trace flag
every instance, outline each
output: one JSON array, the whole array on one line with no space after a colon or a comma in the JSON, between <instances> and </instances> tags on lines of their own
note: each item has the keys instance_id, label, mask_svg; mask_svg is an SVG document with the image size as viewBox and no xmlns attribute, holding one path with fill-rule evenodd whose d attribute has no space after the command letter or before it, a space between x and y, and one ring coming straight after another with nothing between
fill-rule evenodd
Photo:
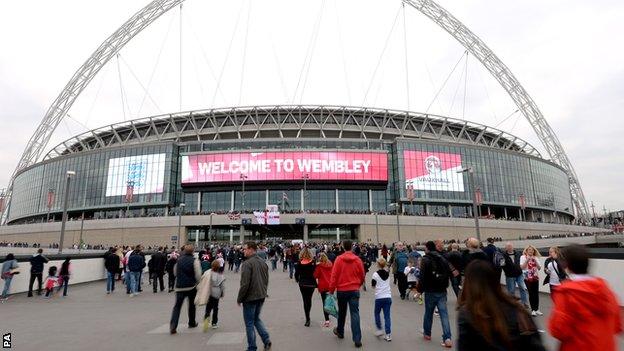
<instances>
[{"instance_id":1,"label":"flag","mask_svg":"<svg viewBox=\"0 0 624 351\"><path fill-rule=\"evenodd\" d=\"M241 218L240 213L236 212L229 212L228 215L228 219L231 220L237 220Z\"/></svg>"},{"instance_id":2,"label":"flag","mask_svg":"<svg viewBox=\"0 0 624 351\"><path fill-rule=\"evenodd\" d=\"M125 199L127 203L131 203L133 199L133 190L134 186L132 182L128 182L127 188L126 191Z\"/></svg>"}]
</instances>

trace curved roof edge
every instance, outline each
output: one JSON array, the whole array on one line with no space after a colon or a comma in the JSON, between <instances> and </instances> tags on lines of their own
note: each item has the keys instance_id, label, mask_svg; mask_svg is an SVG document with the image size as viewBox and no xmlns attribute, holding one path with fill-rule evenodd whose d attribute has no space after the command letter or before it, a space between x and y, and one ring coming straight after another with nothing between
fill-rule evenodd
<instances>
[{"instance_id":1,"label":"curved roof edge","mask_svg":"<svg viewBox=\"0 0 624 351\"><path fill-rule=\"evenodd\" d=\"M397 138L410 138L447 141L513 151L542 158L538 150L525 140L498 129L481 124L443 116L408 111L377 108L327 105L268 105L232 107L189 111L147 117L111 124L79 134L60 143L47 153L44 160L84 151L159 141L200 141L238 139L319 137L320 138L355 138L373 140L393 140Z\"/></svg>"}]
</instances>

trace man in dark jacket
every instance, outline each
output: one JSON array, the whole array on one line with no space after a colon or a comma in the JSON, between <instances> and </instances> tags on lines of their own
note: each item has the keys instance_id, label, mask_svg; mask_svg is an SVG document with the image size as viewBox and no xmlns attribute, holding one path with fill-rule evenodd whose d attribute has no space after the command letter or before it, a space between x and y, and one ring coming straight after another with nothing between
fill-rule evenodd
<instances>
[{"instance_id":1,"label":"man in dark jacket","mask_svg":"<svg viewBox=\"0 0 624 351\"><path fill-rule=\"evenodd\" d=\"M403 243L398 241L395 246L395 249L390 259L390 263L395 271L395 278L397 281L398 288L400 295L401 299L404 300L406 296L407 288L407 277L404 273L405 268L407 265L408 260L408 256Z\"/></svg>"},{"instance_id":2,"label":"man in dark jacket","mask_svg":"<svg viewBox=\"0 0 624 351\"><path fill-rule=\"evenodd\" d=\"M431 332L434 310L437 307L439 313L443 332L442 345L446 347L452 347L451 332L447 307L447 290L451 274L448 263L436 249L436 244L432 241L427 241L425 248L426 253L421 262L421 289L424 294L425 306L425 310L423 326L425 340L431 340Z\"/></svg>"},{"instance_id":3,"label":"man in dark jacket","mask_svg":"<svg viewBox=\"0 0 624 351\"><path fill-rule=\"evenodd\" d=\"M514 251L512 244L508 242L506 243L504 255L505 257L505 265L502 267L506 277L506 287L510 295L515 296L516 284L520 291L520 297L522 302L526 307L529 303L526 285L524 281L524 276L520 264L520 259L521 253Z\"/></svg>"},{"instance_id":4,"label":"man in dark jacket","mask_svg":"<svg viewBox=\"0 0 624 351\"><path fill-rule=\"evenodd\" d=\"M493 267L498 274L499 279L502 273L502 267L496 264L495 263L495 257L496 253L500 251L494 244L494 238L489 237L491 238L487 238L487 244L483 251L486 254L489 261L493 266Z\"/></svg>"},{"instance_id":5,"label":"man in dark jacket","mask_svg":"<svg viewBox=\"0 0 624 351\"><path fill-rule=\"evenodd\" d=\"M463 252L463 267L465 267L471 262L476 259L484 260L493 263L488 258L487 254L480 248L480 243L478 239L474 238L469 238L466 243L467 250Z\"/></svg>"},{"instance_id":6,"label":"man in dark jacket","mask_svg":"<svg viewBox=\"0 0 624 351\"><path fill-rule=\"evenodd\" d=\"M161 293L164 289L164 278L163 280L164 275L165 267L167 260L167 258L163 251L163 247L159 247L157 252L153 254L150 261L151 267L149 267L152 274L151 278L153 282L153 293L157 293L157 285L158 287L157 281L159 282L160 286Z\"/></svg>"},{"instance_id":7,"label":"man in dark jacket","mask_svg":"<svg viewBox=\"0 0 624 351\"><path fill-rule=\"evenodd\" d=\"M32 290L35 279L37 279L38 283L37 295L41 295L42 283L42 275L44 268L44 264L50 262L47 258L42 255L43 249L38 249L36 254L32 256L29 260L31 265L30 276L29 288L28 293L28 298L33 296Z\"/></svg>"},{"instance_id":8,"label":"man in dark jacket","mask_svg":"<svg viewBox=\"0 0 624 351\"><path fill-rule=\"evenodd\" d=\"M115 250L112 246L105 256L105 266L107 273L107 289L106 291L108 295L113 292L115 288L115 275L119 272L120 268L120 260L119 256L115 254Z\"/></svg>"},{"instance_id":9,"label":"man in dark jacket","mask_svg":"<svg viewBox=\"0 0 624 351\"><path fill-rule=\"evenodd\" d=\"M443 255L448 262L451 274L451 285L456 297L459 297L460 288L461 282L461 273L463 270L463 265L461 253L459 251L459 244L453 242L450 246L450 251Z\"/></svg>"},{"instance_id":10,"label":"man in dark jacket","mask_svg":"<svg viewBox=\"0 0 624 351\"><path fill-rule=\"evenodd\" d=\"M131 293L130 296L132 297L138 295L139 290L138 289L140 282L142 269L146 266L144 257L141 253L140 248L136 248L128 258L128 269L130 276Z\"/></svg>"},{"instance_id":11,"label":"man in dark jacket","mask_svg":"<svg viewBox=\"0 0 624 351\"><path fill-rule=\"evenodd\" d=\"M188 298L188 316L189 318L188 327L193 328L197 327L196 316L195 302L194 302L197 291L196 286L199 282L201 278L201 269L199 260L194 257L194 249L193 245L188 244L183 247L182 255L178 259L174 269L176 280L175 286L176 298L170 322L170 334L176 334L181 308L185 298Z\"/></svg>"},{"instance_id":12,"label":"man in dark jacket","mask_svg":"<svg viewBox=\"0 0 624 351\"><path fill-rule=\"evenodd\" d=\"M248 346L248 350L257 350L256 341L256 329L260 336L264 345L264 350L270 350L272 345L269 334L260 318L261 310L267 294L269 276L267 264L256 254L257 246L255 242L248 242L244 248L244 254L246 258L241 267L241 275L240 286L237 301L239 307L242 303L243 309L243 314L246 331Z\"/></svg>"}]
</instances>

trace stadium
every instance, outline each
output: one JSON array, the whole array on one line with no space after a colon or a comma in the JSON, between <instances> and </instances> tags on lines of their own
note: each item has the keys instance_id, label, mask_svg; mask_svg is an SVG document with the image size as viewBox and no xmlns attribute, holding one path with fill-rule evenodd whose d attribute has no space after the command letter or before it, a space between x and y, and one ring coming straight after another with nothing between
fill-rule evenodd
<instances>
[{"instance_id":1,"label":"stadium","mask_svg":"<svg viewBox=\"0 0 624 351\"><path fill-rule=\"evenodd\" d=\"M146 118L110 125L78 135L54 147L42 160L16 174L7 222L12 225L61 221L66 180L70 178L67 194L67 210L70 221L85 223L110 222L131 227L132 220L168 221L185 218L180 240L234 240L241 236L259 239L271 238L332 240L347 237L363 240L396 240L397 235L411 241L423 240L433 234L452 238L473 235L473 191L484 231L493 236L510 237L571 229L574 217L568 177L563 169L542 157L533 146L519 138L488 126L450 118L404 111L342 106L256 106L194 111ZM175 228L168 228L149 241L168 242L176 233ZM470 181L468 168L473 169L474 185ZM498 224L489 229L487 221ZM108 241L103 234L97 242Z\"/></svg>"},{"instance_id":2,"label":"stadium","mask_svg":"<svg viewBox=\"0 0 624 351\"><path fill-rule=\"evenodd\" d=\"M155 0L136 13L104 41L79 68L49 108L25 148L5 192L0 195L2 221L0 241L53 244L66 234L66 243L162 245L168 243L270 239L337 240L344 238L380 242L420 242L434 238L461 239L478 234L506 239L546 235L565 235L590 232L588 206L574 168L557 136L537 106L510 70L481 39L444 8L432 1L404 0L404 4L417 10L457 40L487 70L515 103L517 111L527 119L542 145L544 154L523 139L486 125L431 114L363 106L283 105L219 108L172 113L116 123L76 135L49 150L47 143L78 97L100 71L134 37L167 12L181 5L184 0ZM180 77L180 107L182 99L182 81Z\"/></svg>"}]
</instances>

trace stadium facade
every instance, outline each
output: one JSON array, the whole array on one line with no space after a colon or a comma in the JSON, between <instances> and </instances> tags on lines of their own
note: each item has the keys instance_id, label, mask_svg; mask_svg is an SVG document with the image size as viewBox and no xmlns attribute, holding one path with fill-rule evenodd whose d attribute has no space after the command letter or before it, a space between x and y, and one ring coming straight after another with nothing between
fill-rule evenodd
<instances>
[{"instance_id":1,"label":"stadium facade","mask_svg":"<svg viewBox=\"0 0 624 351\"><path fill-rule=\"evenodd\" d=\"M8 219L10 225L59 221L62 214L67 170L75 172L70 181L67 206L70 218L113 220L121 218L155 218L197 215L215 222L186 226L182 239L230 240L234 231L255 238L277 237L296 238L331 239L338 235L356 238L363 236L363 225L375 217L378 235L379 217L389 217L398 211L403 221L416 223L429 217L446 218L472 218L472 193L476 193L479 215L483 219L545 223L571 224L574 220L569 180L562 168L543 158L535 148L521 139L491 127L456 119L404 111L340 106L256 106L194 111L146 118L115 124L77 135L53 148L42 161L22 170L15 178ZM282 219L267 219L267 208L274 212L277 207ZM337 219L346 215L355 220L337 226ZM466 168L472 168L475 187L471 183ZM314 226L306 222L306 217L316 218Z\"/></svg>"}]
</instances>

